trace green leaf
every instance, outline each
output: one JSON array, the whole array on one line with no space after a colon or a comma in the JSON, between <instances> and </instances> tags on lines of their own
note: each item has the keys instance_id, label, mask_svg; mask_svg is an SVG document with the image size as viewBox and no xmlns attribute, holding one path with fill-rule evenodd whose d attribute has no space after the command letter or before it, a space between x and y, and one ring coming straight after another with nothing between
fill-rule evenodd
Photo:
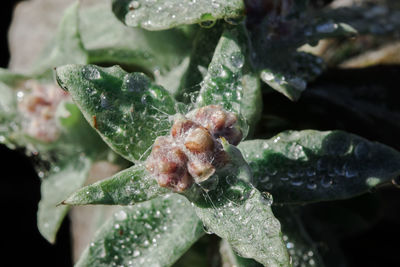
<instances>
[{"instance_id":1,"label":"green leaf","mask_svg":"<svg viewBox=\"0 0 400 267\"><path fill-rule=\"evenodd\" d=\"M391 34L399 32L400 22L398 17L400 6L397 0L390 0L386 1L373 1L361 3L354 5L332 9L323 10L321 15L325 18L343 22L348 24L355 28L360 34L369 34L380 35ZM383 3L378 3L376 2L385 2Z\"/></svg>"},{"instance_id":2,"label":"green leaf","mask_svg":"<svg viewBox=\"0 0 400 267\"><path fill-rule=\"evenodd\" d=\"M80 14L80 30L83 43L89 54L89 62L95 64L103 63L110 64L128 65L133 69L141 69L151 73L155 72L155 74L159 72L161 76L166 75L176 66L181 64L190 51L190 39L185 36L183 32L177 29L168 30L168 31L151 32L141 29L127 27L117 20L110 9L109 3L96 3L93 7L87 8L82 8Z\"/></svg>"},{"instance_id":3,"label":"green leaf","mask_svg":"<svg viewBox=\"0 0 400 267\"><path fill-rule=\"evenodd\" d=\"M79 15L78 17L79 2L77 1L66 10L57 30L54 40L50 43L48 47L44 49L43 54L35 63L32 67L32 72L36 75L52 76L52 69L58 66L68 64L68 63L81 64L87 63L87 53L85 50L81 41L79 30Z\"/></svg>"},{"instance_id":4,"label":"green leaf","mask_svg":"<svg viewBox=\"0 0 400 267\"><path fill-rule=\"evenodd\" d=\"M225 30L217 46L212 60L208 69L208 73L205 78L197 101L197 106L204 106L212 104L220 105L227 109L242 115L248 124L254 125L259 118L262 107L260 87L258 77L252 74L250 67L246 61L247 46L246 48L247 38L242 24L237 27L229 30Z\"/></svg>"},{"instance_id":5,"label":"green leaf","mask_svg":"<svg viewBox=\"0 0 400 267\"><path fill-rule=\"evenodd\" d=\"M56 69L57 80L61 87L69 91L73 99L77 104L88 121L101 135L105 142L118 153L130 161L135 161L145 158L156 137L164 134L169 131L170 125L168 118L178 112L178 104L170 94L163 88L153 84L143 73L127 73L118 66L103 68L92 65L67 65Z\"/></svg>"},{"instance_id":6,"label":"green leaf","mask_svg":"<svg viewBox=\"0 0 400 267\"><path fill-rule=\"evenodd\" d=\"M65 146L70 147L71 150L76 151L83 151L85 154L93 159L102 159L106 158L106 154L110 151L108 147L88 123L77 106L69 100L60 103L57 109L55 116L62 133L59 139L55 144L55 148L59 150L63 150Z\"/></svg>"},{"instance_id":7,"label":"green leaf","mask_svg":"<svg viewBox=\"0 0 400 267\"><path fill-rule=\"evenodd\" d=\"M217 19L228 18L236 18L244 15L244 4L242 0L232 0L228 1L220 0L199 0L195 1L187 0L175 0L169 1L157 0L150 2L143 0L113 0L112 8L117 17L128 26L139 27L149 30L162 30L172 28L181 25L198 23L202 24L206 27L210 27Z\"/></svg>"},{"instance_id":8,"label":"green leaf","mask_svg":"<svg viewBox=\"0 0 400 267\"><path fill-rule=\"evenodd\" d=\"M132 205L136 203L146 201L154 198L160 195L168 194L170 190L160 187L152 176L148 173L143 165L136 165L116 174L110 178L103 180L82 188L70 196L62 202L63 204L72 205L102 204L103 205Z\"/></svg>"},{"instance_id":9,"label":"green leaf","mask_svg":"<svg viewBox=\"0 0 400 267\"><path fill-rule=\"evenodd\" d=\"M186 252L193 243L199 239L204 232L201 223L188 202L182 197L176 194L172 194L133 206L125 208L114 214L113 218L106 222L104 226L98 231L94 240L84 252L76 266L109 266L114 265L153 266L170 266L182 255Z\"/></svg>"},{"instance_id":10,"label":"green leaf","mask_svg":"<svg viewBox=\"0 0 400 267\"><path fill-rule=\"evenodd\" d=\"M260 74L261 80L263 81L275 90L281 93L293 101L296 101L300 98L301 94L307 87L307 82L312 80L320 74L322 73L323 67L323 61L321 58L302 52L296 52L284 61L286 63L274 64L270 63L269 66L263 69Z\"/></svg>"},{"instance_id":11,"label":"green leaf","mask_svg":"<svg viewBox=\"0 0 400 267\"><path fill-rule=\"evenodd\" d=\"M177 98L180 99L182 98L185 103L192 101L191 96L192 98L194 92L197 92L200 88L200 84L203 80L207 73L207 69L212 59L215 49L222 34L224 28L222 23L217 22L215 26L211 28L200 28L194 37L192 50L190 54L190 60L189 65L186 72L182 78L181 87Z\"/></svg>"},{"instance_id":12,"label":"green leaf","mask_svg":"<svg viewBox=\"0 0 400 267\"><path fill-rule=\"evenodd\" d=\"M40 232L49 242L53 243L55 242L56 234L61 224L64 217L68 211L69 207L67 206L56 206L65 198L84 184L87 178L88 173L91 166L91 161L87 158L75 156L73 157L67 157L63 159L63 161L58 163L43 180L41 186L41 201L39 202L38 217L38 227Z\"/></svg>"},{"instance_id":13,"label":"green leaf","mask_svg":"<svg viewBox=\"0 0 400 267\"><path fill-rule=\"evenodd\" d=\"M400 153L392 148L379 143L371 142L358 136L339 131L330 131L322 132L311 130L303 131L290 131L282 133L268 140L253 140L243 142L238 146L249 163L258 182L257 188L262 191L267 191L274 195L276 203L299 203L350 198L363 193L378 185L389 181L400 174Z\"/></svg>"},{"instance_id":14,"label":"green leaf","mask_svg":"<svg viewBox=\"0 0 400 267\"><path fill-rule=\"evenodd\" d=\"M200 186L195 185L186 195L193 203L197 214L204 224L208 231L216 234L222 238L227 240L234 249L240 256L254 259L266 266L290 266L290 260L283 241L279 222L274 216L271 209L271 199L254 188L247 180L251 180L251 174L248 166L241 155L238 149L224 142L224 149L230 155L232 162L227 168L229 173L214 175L206 182L211 185L203 184Z\"/></svg>"}]
</instances>

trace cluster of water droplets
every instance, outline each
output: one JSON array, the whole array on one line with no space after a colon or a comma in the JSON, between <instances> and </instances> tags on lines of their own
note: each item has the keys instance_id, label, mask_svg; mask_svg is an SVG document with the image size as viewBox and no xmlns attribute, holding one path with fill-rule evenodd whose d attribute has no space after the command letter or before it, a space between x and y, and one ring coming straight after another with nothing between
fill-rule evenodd
<instances>
[{"instance_id":1,"label":"cluster of water droplets","mask_svg":"<svg viewBox=\"0 0 400 267\"><path fill-rule=\"evenodd\" d=\"M228 11L235 13L235 9L241 6L235 1L229 1L213 0L209 1L201 0L179 1L139 0L133 0L128 5L128 11L125 16L125 20L128 25L135 26L140 26L149 29L162 29L169 25L190 24L200 21L200 26L202 27L209 28L213 26L218 18L224 17L223 12ZM236 10L236 14L233 16L239 16L241 10Z\"/></svg>"},{"instance_id":2,"label":"cluster of water droplets","mask_svg":"<svg viewBox=\"0 0 400 267\"><path fill-rule=\"evenodd\" d=\"M307 83L304 79L298 76L287 75L283 75L282 73L271 71L273 70L271 70L266 69L261 72L261 79L266 83L272 87L276 89L277 88L282 88L288 87L293 88L299 91L303 91L306 89Z\"/></svg>"},{"instance_id":3,"label":"cluster of water droplets","mask_svg":"<svg viewBox=\"0 0 400 267\"><path fill-rule=\"evenodd\" d=\"M242 71L245 61L244 56L240 48L233 48L232 51L220 51L218 58L214 58L209 68L208 74L202 84L202 89L199 98L199 102L211 103L219 105L230 111L240 114L241 104L243 96L243 90L242 80L243 76Z\"/></svg>"},{"instance_id":4,"label":"cluster of water droplets","mask_svg":"<svg viewBox=\"0 0 400 267\"><path fill-rule=\"evenodd\" d=\"M204 230L206 233L211 234L218 231L218 235L228 240L231 244L235 244L234 249L240 256L247 257L254 257L262 255L270 255L274 253L280 254L279 249L276 245L279 238L280 228L280 223L271 214L270 206L272 205L272 196L267 192L260 193L256 189L238 186L234 176L225 176L226 183L230 185L229 189L219 187L215 190L204 196L212 213L202 220L205 222Z\"/></svg>"},{"instance_id":5,"label":"cluster of water droplets","mask_svg":"<svg viewBox=\"0 0 400 267\"><path fill-rule=\"evenodd\" d=\"M82 75L89 83L84 98L92 100L97 114L93 116L93 126L102 130L103 134L113 138L114 144L118 149L130 154L135 154L135 158L141 158L146 156L151 145L147 140L154 140L157 136L164 135L168 130L170 125L171 115L175 114L177 108L174 100L163 88L153 85L148 77L141 73L129 73L125 74L122 80L122 84L120 88L109 87L106 78L103 79L102 70L97 67L89 64L82 69ZM122 72L114 66L115 70L110 67L109 72Z\"/></svg>"},{"instance_id":6,"label":"cluster of water droplets","mask_svg":"<svg viewBox=\"0 0 400 267\"><path fill-rule=\"evenodd\" d=\"M292 266L295 267L311 267L316 266L317 262L315 253L307 247L301 246L297 246L287 235L283 235L283 239L292 261Z\"/></svg>"},{"instance_id":7,"label":"cluster of water droplets","mask_svg":"<svg viewBox=\"0 0 400 267\"><path fill-rule=\"evenodd\" d=\"M89 247L89 253L95 255L96 262L106 264L110 266L161 266L161 259L148 255L154 255L154 251L158 250L160 246L169 246L173 251L174 245L174 240L183 237L174 236L176 230L179 234L179 228L183 226L179 219L185 219L186 217L182 215L187 211L188 206L187 202L180 198L175 197L171 200L171 195L166 195L163 200L156 203L146 202L138 204L132 207L127 207L115 212L111 221L103 229L107 229L104 238L100 238L92 242ZM191 233L187 233L189 237Z\"/></svg>"},{"instance_id":8,"label":"cluster of water droplets","mask_svg":"<svg viewBox=\"0 0 400 267\"><path fill-rule=\"evenodd\" d=\"M368 143L360 141L349 146L347 150L339 153L339 151L332 151L315 157L306 155L305 149L301 144L293 143L283 144L285 147L285 157L293 162L286 164L260 164L264 157L262 153L258 152L252 155L245 155L245 157L253 159L250 165L258 179L259 184L258 188L264 188L270 190L281 185L290 185L294 187L303 187L309 190L328 189L336 184L354 179L360 176L361 163L370 159L370 149ZM279 143L280 140L278 136L271 144L265 143L263 148L267 150L271 145Z\"/></svg>"}]
</instances>

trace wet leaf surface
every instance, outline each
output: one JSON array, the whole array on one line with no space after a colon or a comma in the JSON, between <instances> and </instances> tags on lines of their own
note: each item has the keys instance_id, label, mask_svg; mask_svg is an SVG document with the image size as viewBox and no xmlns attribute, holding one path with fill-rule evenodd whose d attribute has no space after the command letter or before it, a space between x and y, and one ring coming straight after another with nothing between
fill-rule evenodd
<instances>
[{"instance_id":1,"label":"wet leaf surface","mask_svg":"<svg viewBox=\"0 0 400 267\"><path fill-rule=\"evenodd\" d=\"M311 130L303 131L290 131L282 133L268 140L254 140L242 142L239 147L245 158L249 163L258 181L256 185L259 190L270 192L274 197L276 203L300 203L342 199L353 197L364 193L380 184L389 182L400 174L400 153L393 149L383 144L371 142L358 136L339 131L330 131L322 132Z\"/></svg>"},{"instance_id":2,"label":"wet leaf surface","mask_svg":"<svg viewBox=\"0 0 400 267\"><path fill-rule=\"evenodd\" d=\"M176 194L172 194L135 205L131 207L127 207L115 213L113 217L105 223L97 233L93 241L87 248L78 262L75 266L109 266L113 265L144 266L170 266L189 249L191 245L199 239L204 233L201 223L186 199Z\"/></svg>"},{"instance_id":3,"label":"wet leaf surface","mask_svg":"<svg viewBox=\"0 0 400 267\"><path fill-rule=\"evenodd\" d=\"M150 2L142 0L113 0L113 11L117 17L127 25L134 27L140 27L149 30L162 30L167 29L181 25L199 23L205 27L212 27L217 19L228 18L235 18L244 15L244 3L240 0L225 1L221 0L198 0L194 1L190 0L171 0L165 1L161 0L157 0Z\"/></svg>"}]
</instances>

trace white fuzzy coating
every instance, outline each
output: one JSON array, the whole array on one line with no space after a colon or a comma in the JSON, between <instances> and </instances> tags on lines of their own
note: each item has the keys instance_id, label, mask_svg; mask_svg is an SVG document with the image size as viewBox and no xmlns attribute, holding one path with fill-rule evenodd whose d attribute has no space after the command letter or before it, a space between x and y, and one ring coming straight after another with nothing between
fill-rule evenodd
<instances>
[{"instance_id":1,"label":"white fuzzy coating","mask_svg":"<svg viewBox=\"0 0 400 267\"><path fill-rule=\"evenodd\" d=\"M200 183L210 178L216 171L216 169L223 167L229 161L228 157L222 148L219 138L224 137L230 142L236 145L241 139L242 133L237 125L237 119L236 115L230 112L226 111L220 106L210 105L192 111L185 116L180 114L175 117L174 122L169 135L157 138L155 142L151 153L146 162L147 169L154 175L160 186L170 188L176 191L183 191L191 186L194 182Z\"/></svg>"}]
</instances>

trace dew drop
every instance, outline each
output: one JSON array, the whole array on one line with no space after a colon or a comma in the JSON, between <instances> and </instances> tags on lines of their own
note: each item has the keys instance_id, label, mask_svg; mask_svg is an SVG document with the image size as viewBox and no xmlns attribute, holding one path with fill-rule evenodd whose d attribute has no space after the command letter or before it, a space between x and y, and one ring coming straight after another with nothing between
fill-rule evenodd
<instances>
[{"instance_id":1,"label":"dew drop","mask_svg":"<svg viewBox=\"0 0 400 267\"><path fill-rule=\"evenodd\" d=\"M203 229L206 234L213 234L213 233L204 223L203 225Z\"/></svg>"},{"instance_id":2,"label":"dew drop","mask_svg":"<svg viewBox=\"0 0 400 267\"><path fill-rule=\"evenodd\" d=\"M261 201L264 205L271 206L273 203L273 199L272 195L268 192L262 192L261 195Z\"/></svg>"},{"instance_id":3,"label":"dew drop","mask_svg":"<svg viewBox=\"0 0 400 267\"><path fill-rule=\"evenodd\" d=\"M395 187L400 188L400 176L395 177L397 178L392 179L392 183Z\"/></svg>"},{"instance_id":4,"label":"dew drop","mask_svg":"<svg viewBox=\"0 0 400 267\"><path fill-rule=\"evenodd\" d=\"M216 21L212 15L208 13L201 15L201 20L203 20L199 23L200 27L206 28L210 28L214 26L216 23Z\"/></svg>"},{"instance_id":5,"label":"dew drop","mask_svg":"<svg viewBox=\"0 0 400 267\"><path fill-rule=\"evenodd\" d=\"M131 74L126 74L124 77L124 82L122 88L123 91L134 92L142 92L147 91L147 90L150 85L150 80L144 74L140 73L129 73Z\"/></svg>"},{"instance_id":6,"label":"dew drop","mask_svg":"<svg viewBox=\"0 0 400 267\"><path fill-rule=\"evenodd\" d=\"M304 91L305 90L307 85L306 81L299 77L295 77L290 79L289 78L288 83L296 89L300 91Z\"/></svg>"},{"instance_id":7,"label":"dew drop","mask_svg":"<svg viewBox=\"0 0 400 267\"><path fill-rule=\"evenodd\" d=\"M328 23L321 24L316 26L316 28L317 32L322 33L330 33L334 31L338 28L338 25L336 23L330 22L326 22Z\"/></svg>"},{"instance_id":8,"label":"dew drop","mask_svg":"<svg viewBox=\"0 0 400 267\"><path fill-rule=\"evenodd\" d=\"M96 80L101 78L100 72L95 67L91 65L86 65L82 70L83 76L88 80Z\"/></svg>"},{"instance_id":9,"label":"dew drop","mask_svg":"<svg viewBox=\"0 0 400 267\"><path fill-rule=\"evenodd\" d=\"M354 153L357 159L362 160L368 157L369 151L369 149L367 143L363 142L361 142L357 144L354 150Z\"/></svg>"},{"instance_id":10,"label":"dew drop","mask_svg":"<svg viewBox=\"0 0 400 267\"><path fill-rule=\"evenodd\" d=\"M100 96L100 104L102 108L107 109L111 107L111 105L104 93L103 92Z\"/></svg>"},{"instance_id":11,"label":"dew drop","mask_svg":"<svg viewBox=\"0 0 400 267\"><path fill-rule=\"evenodd\" d=\"M295 178L291 180L291 184L294 186L300 186L304 183L303 182L302 178Z\"/></svg>"},{"instance_id":12,"label":"dew drop","mask_svg":"<svg viewBox=\"0 0 400 267\"><path fill-rule=\"evenodd\" d=\"M315 181L311 180L313 181L311 181L307 184L307 188L311 190L315 190L317 187L317 183L316 185Z\"/></svg>"},{"instance_id":13,"label":"dew drop","mask_svg":"<svg viewBox=\"0 0 400 267\"><path fill-rule=\"evenodd\" d=\"M261 74L261 79L266 82L271 81L276 77L270 72L264 71Z\"/></svg>"},{"instance_id":14,"label":"dew drop","mask_svg":"<svg viewBox=\"0 0 400 267\"><path fill-rule=\"evenodd\" d=\"M139 8L140 7L140 3L137 1L132 1L129 5L129 7L128 5L129 10L134 10Z\"/></svg>"},{"instance_id":15,"label":"dew drop","mask_svg":"<svg viewBox=\"0 0 400 267\"><path fill-rule=\"evenodd\" d=\"M137 257L141 255L139 254L141 254L139 250L134 250L133 253L133 257Z\"/></svg>"},{"instance_id":16,"label":"dew drop","mask_svg":"<svg viewBox=\"0 0 400 267\"><path fill-rule=\"evenodd\" d=\"M120 210L122 211L119 211L116 213L114 215L115 218L120 221L127 219L127 214L124 210Z\"/></svg>"},{"instance_id":17,"label":"dew drop","mask_svg":"<svg viewBox=\"0 0 400 267\"><path fill-rule=\"evenodd\" d=\"M242 54L243 53L237 52L233 54L232 54L230 58L231 64L236 68L242 68L244 64L244 58Z\"/></svg>"},{"instance_id":18,"label":"dew drop","mask_svg":"<svg viewBox=\"0 0 400 267\"><path fill-rule=\"evenodd\" d=\"M333 178L332 178L328 176L324 176L321 180L321 186L325 188L326 188L330 187L333 183Z\"/></svg>"}]
</instances>

